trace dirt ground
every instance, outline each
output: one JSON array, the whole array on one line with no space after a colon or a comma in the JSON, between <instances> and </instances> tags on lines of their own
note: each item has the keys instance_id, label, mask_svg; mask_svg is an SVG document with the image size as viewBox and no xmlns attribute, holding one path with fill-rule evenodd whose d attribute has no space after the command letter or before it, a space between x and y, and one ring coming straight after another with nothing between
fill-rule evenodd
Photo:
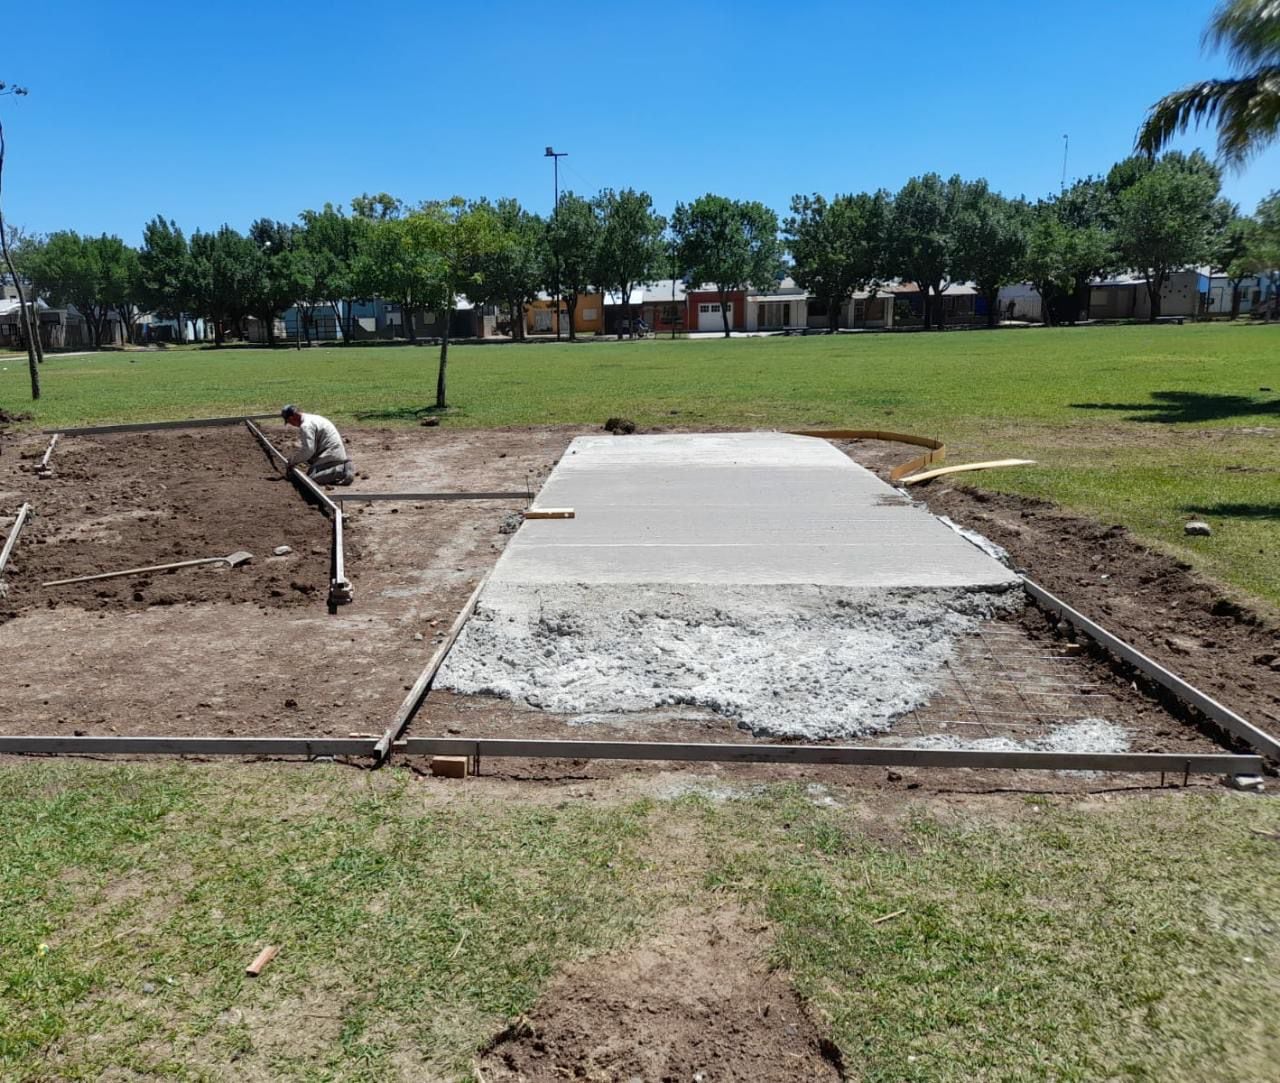
<instances>
[{"instance_id":1,"label":"dirt ground","mask_svg":"<svg viewBox=\"0 0 1280 1083\"><path fill-rule=\"evenodd\" d=\"M519 1020L495 1038L480 1061L483 1079L496 1081L625 1080L785 1081L842 1079L837 1049L819 1036L785 974L770 970L756 951L767 928L731 906L714 913L681 913L657 937L627 952L593 959L558 976L531 1016Z\"/></svg>"},{"instance_id":2,"label":"dirt ground","mask_svg":"<svg viewBox=\"0 0 1280 1083\"><path fill-rule=\"evenodd\" d=\"M180 735L380 735L461 605L504 547L517 505L499 502L348 504L346 552L356 602L330 617L325 610L329 546L328 521L282 479L243 427L63 438L54 453L50 478L33 474L48 439L35 434L7 438L0 450L0 516L29 499L37 509L12 562L0 625L0 681L17 692L0 703L0 732ZM1121 531L1032 506L936 483L924 492L933 507L1003 543L1036 579L1262 724L1280 726L1266 643L1277 635L1171 560L1137 545ZM989 624L928 712L912 719L911 733L1017 737L1060 721L1098 715L1126 727L1139 751L1213 750L1213 741L1175 719L1100 658L1064 658L1058 632L1037 610ZM353 490L536 490L579 428L486 431L440 429L352 430L345 433L360 476ZM750 736L708 712L662 711L588 719L564 717L496 699L433 692L409 731L415 735L590 737L748 741ZM47 579L235 551L253 551L254 562L236 570L216 565L77 586L42 588ZM485 764L486 771L515 780L623 777L652 766L505 760ZM673 770L747 779L786 777L841 781L885 772L691 764ZM886 474L910 449L873 440L840 443L854 459ZM950 787L953 772L907 772L905 784ZM1064 690L1032 703L1012 688L1018 682ZM1019 782L1022 773L984 784ZM933 717L958 720L941 730ZM985 700L973 714L975 691Z\"/></svg>"}]
</instances>

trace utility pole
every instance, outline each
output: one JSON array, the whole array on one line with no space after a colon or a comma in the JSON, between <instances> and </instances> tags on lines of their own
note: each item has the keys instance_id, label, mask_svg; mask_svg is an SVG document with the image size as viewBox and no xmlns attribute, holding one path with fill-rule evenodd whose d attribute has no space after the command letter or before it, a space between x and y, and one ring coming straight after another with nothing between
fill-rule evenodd
<instances>
[{"instance_id":1,"label":"utility pole","mask_svg":"<svg viewBox=\"0 0 1280 1083\"><path fill-rule=\"evenodd\" d=\"M558 206L559 202L558 183L558 159L567 156L567 152L555 152L551 146L546 146L544 156L553 158L554 172L554 189L553 222L558 220ZM555 310L556 338L559 343L561 339L561 298L559 272L559 256L558 251L555 255L555 271L556 275L555 288Z\"/></svg>"},{"instance_id":2,"label":"utility pole","mask_svg":"<svg viewBox=\"0 0 1280 1083\"><path fill-rule=\"evenodd\" d=\"M41 395L39 365L40 358L39 327L33 313L28 313L25 292L9 252L7 229L2 210L0 208L0 254L13 281L19 304L20 318L27 347L32 399L37 401ZM0 96L27 96L27 88L17 86L11 87L0 81ZM2 188L6 144L2 123L0 123L0 191Z\"/></svg>"}]
</instances>

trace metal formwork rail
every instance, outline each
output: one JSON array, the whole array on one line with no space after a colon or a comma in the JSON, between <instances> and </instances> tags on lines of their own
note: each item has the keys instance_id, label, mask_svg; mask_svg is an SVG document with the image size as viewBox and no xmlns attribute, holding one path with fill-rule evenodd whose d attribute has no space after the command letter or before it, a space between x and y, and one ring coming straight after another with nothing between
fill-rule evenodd
<instances>
[{"instance_id":1,"label":"metal formwork rail","mask_svg":"<svg viewBox=\"0 0 1280 1083\"><path fill-rule=\"evenodd\" d=\"M3 545L0 549L0 576L2 576L5 568L16 545L22 529L31 514L32 508L30 503L24 503L20 508L10 529Z\"/></svg>"},{"instance_id":2,"label":"metal formwork rail","mask_svg":"<svg viewBox=\"0 0 1280 1083\"><path fill-rule=\"evenodd\" d=\"M272 414L254 414L221 417L175 420L145 423L131 423L41 430L46 434L59 433L66 436L77 435L106 435L118 433L133 433L188 428L227 426L236 425L246 421L268 419L278 415Z\"/></svg>"}]
</instances>

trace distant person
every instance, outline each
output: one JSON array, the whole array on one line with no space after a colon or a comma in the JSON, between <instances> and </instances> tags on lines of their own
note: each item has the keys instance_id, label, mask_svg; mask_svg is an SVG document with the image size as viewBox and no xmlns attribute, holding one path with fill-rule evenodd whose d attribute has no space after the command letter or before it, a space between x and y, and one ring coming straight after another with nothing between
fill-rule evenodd
<instances>
[{"instance_id":1,"label":"distant person","mask_svg":"<svg viewBox=\"0 0 1280 1083\"><path fill-rule=\"evenodd\" d=\"M310 479L320 485L351 485L354 479L354 471L341 437L333 423L323 416L304 413L293 404L282 407L281 414L285 424L300 429L298 447L288 459L289 466L307 465Z\"/></svg>"}]
</instances>

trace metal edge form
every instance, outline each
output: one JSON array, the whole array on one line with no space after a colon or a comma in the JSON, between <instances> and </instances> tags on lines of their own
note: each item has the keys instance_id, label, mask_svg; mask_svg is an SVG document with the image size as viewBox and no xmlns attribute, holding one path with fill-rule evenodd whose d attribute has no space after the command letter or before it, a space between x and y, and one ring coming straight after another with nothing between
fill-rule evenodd
<instances>
[{"instance_id":1,"label":"metal edge form","mask_svg":"<svg viewBox=\"0 0 1280 1083\"><path fill-rule=\"evenodd\" d=\"M1053 770L1088 770L1112 772L1176 772L1222 774L1256 773L1263 763L1259 756L1229 754L1123 753L1067 753L1036 751L994 751L845 746L643 742L443 738L421 737L395 742L395 751L410 755L466 755L486 757L698 761L924 767Z\"/></svg>"},{"instance_id":2,"label":"metal edge form","mask_svg":"<svg viewBox=\"0 0 1280 1083\"><path fill-rule=\"evenodd\" d=\"M422 704L440 667L475 609L482 591L488 580L487 574L477 585L454 621L446 635L409 691L391 723L376 745L379 762L383 761L389 754L393 745Z\"/></svg>"},{"instance_id":3,"label":"metal edge form","mask_svg":"<svg viewBox=\"0 0 1280 1083\"><path fill-rule=\"evenodd\" d=\"M1133 665L1145 675L1243 741L1256 752L1274 762L1280 762L1280 740L1254 726L1241 716L1218 702L1103 628L1024 575L1023 581L1028 594L1041 606L1066 620L1079 630L1120 658Z\"/></svg>"},{"instance_id":4,"label":"metal edge form","mask_svg":"<svg viewBox=\"0 0 1280 1083\"><path fill-rule=\"evenodd\" d=\"M0 753L28 754L43 753L211 755L295 755L308 757L340 755L372 757L376 754L373 739L300 738L150 737L110 736L85 737L28 735L9 736L0 736Z\"/></svg>"},{"instance_id":5,"label":"metal edge form","mask_svg":"<svg viewBox=\"0 0 1280 1083\"><path fill-rule=\"evenodd\" d=\"M131 423L114 425L94 426L41 430L46 434L59 433L66 436L81 435L104 435L116 433L144 432L171 429L225 426L235 425L245 421L268 419L278 415L272 414L255 414L223 417L177 420L146 423Z\"/></svg>"}]
</instances>

